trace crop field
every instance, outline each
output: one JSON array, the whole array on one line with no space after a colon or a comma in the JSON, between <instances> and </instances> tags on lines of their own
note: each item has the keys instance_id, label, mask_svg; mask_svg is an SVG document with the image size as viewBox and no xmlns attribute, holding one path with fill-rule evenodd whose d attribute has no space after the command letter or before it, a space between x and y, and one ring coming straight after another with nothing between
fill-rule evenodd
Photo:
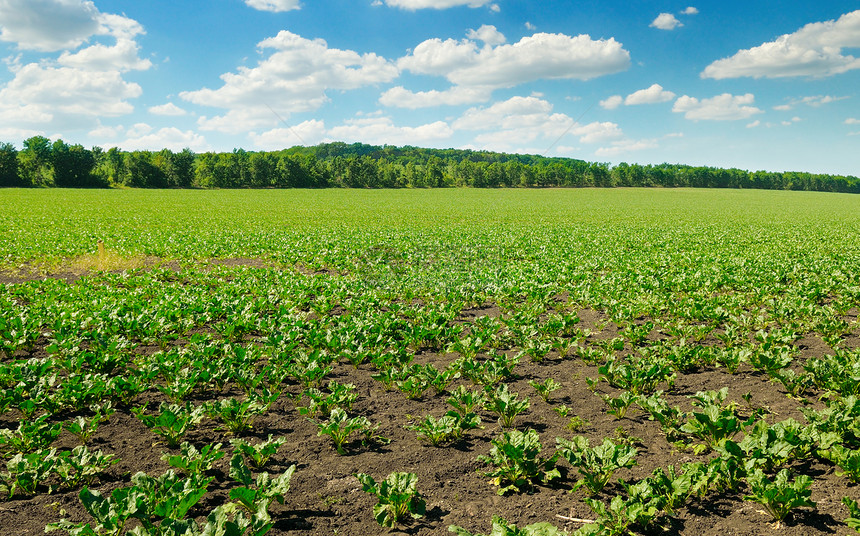
<instances>
[{"instance_id":1,"label":"crop field","mask_svg":"<svg viewBox=\"0 0 860 536\"><path fill-rule=\"evenodd\" d=\"M860 531L860 267L860 196L771 191L659 189L165 191L0 190L0 534L170 536L440 534L509 536L598 535L847 535Z\"/></svg>"}]
</instances>

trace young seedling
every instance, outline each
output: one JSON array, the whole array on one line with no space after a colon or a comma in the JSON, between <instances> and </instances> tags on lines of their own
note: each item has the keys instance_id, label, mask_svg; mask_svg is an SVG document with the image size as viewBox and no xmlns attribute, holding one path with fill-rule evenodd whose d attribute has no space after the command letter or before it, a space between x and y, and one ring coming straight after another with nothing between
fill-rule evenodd
<instances>
[{"instance_id":1,"label":"young seedling","mask_svg":"<svg viewBox=\"0 0 860 536\"><path fill-rule=\"evenodd\" d=\"M251 466L256 469L260 469L266 465L273 455L275 455L279 449L286 441L286 437L281 437L273 439L271 434L269 434L267 440L258 444L252 444L240 438L232 439L231 442L235 451L245 456Z\"/></svg>"},{"instance_id":2,"label":"young seedling","mask_svg":"<svg viewBox=\"0 0 860 536\"><path fill-rule=\"evenodd\" d=\"M222 458L225 454L221 449L222 444L218 443L214 445L205 445L199 450L188 442L183 442L180 446L180 454L176 455L166 454L162 455L162 460L167 461L169 465L180 470L188 477L198 476L211 469L216 461Z\"/></svg>"},{"instance_id":3,"label":"young seedling","mask_svg":"<svg viewBox=\"0 0 860 536\"><path fill-rule=\"evenodd\" d=\"M373 507L373 515L379 525L384 527L391 528L405 520L407 515L414 519L418 519L424 516L426 507L426 502L417 490L417 476L413 473L396 472L389 474L384 481L378 483L369 475L362 473L354 474L362 485L362 490L375 496L379 502Z\"/></svg>"},{"instance_id":4,"label":"young seedling","mask_svg":"<svg viewBox=\"0 0 860 536\"><path fill-rule=\"evenodd\" d=\"M498 494L503 495L509 492L520 492L525 491L531 487L533 481L537 480L546 483L560 476L560 472L555 467L557 456L546 458L539 457L542 447L537 433L533 428L524 433L517 430L503 431L500 436L492 440L492 446L488 456L479 456L477 460L495 467L491 470L483 474L494 477L493 482L500 488Z\"/></svg>"},{"instance_id":5,"label":"young seedling","mask_svg":"<svg viewBox=\"0 0 860 536\"><path fill-rule=\"evenodd\" d=\"M529 408L529 399L519 400L517 393L510 393L507 384L502 384L494 391L488 391L488 399L485 403L486 409L495 413L499 416L499 423L502 428L512 428L515 417Z\"/></svg>"},{"instance_id":6,"label":"young seedling","mask_svg":"<svg viewBox=\"0 0 860 536\"><path fill-rule=\"evenodd\" d=\"M346 412L339 408L335 408L327 421L310 421L316 423L319 429L318 436L328 435L332 440L339 455L346 455L344 445L348 440L351 434L356 433L364 434L366 442L374 438L373 434L378 427L372 426L370 421L365 416L359 416L348 418ZM377 440L387 441L384 437Z\"/></svg>"},{"instance_id":7,"label":"young seedling","mask_svg":"<svg viewBox=\"0 0 860 536\"><path fill-rule=\"evenodd\" d=\"M774 480L770 480L761 470L757 470L751 475L747 479L751 494L744 497L745 500L754 501L763 505L776 523L776 527L779 528L783 520L796 507L816 507L816 503L810 500L812 480L808 475L798 475L793 482L789 480L791 472L787 469L782 469L776 476Z\"/></svg>"},{"instance_id":8,"label":"young seedling","mask_svg":"<svg viewBox=\"0 0 860 536\"><path fill-rule=\"evenodd\" d=\"M539 395L545 402L550 403L551 394L563 386L552 378L548 378L543 382L539 382L535 380L530 380L529 384L536 390Z\"/></svg>"},{"instance_id":9,"label":"young seedling","mask_svg":"<svg viewBox=\"0 0 860 536\"><path fill-rule=\"evenodd\" d=\"M627 445L618 445L606 437L602 444L593 448L589 446L589 440L583 436L576 436L571 440L556 438L558 455L566 459L572 466L577 468L582 478L574 487L573 491L584 485L589 491L592 496L601 491L617 469L633 467L636 463L635 458L637 451L634 447Z\"/></svg>"},{"instance_id":10,"label":"young seedling","mask_svg":"<svg viewBox=\"0 0 860 536\"><path fill-rule=\"evenodd\" d=\"M492 530L489 536L567 536L566 532L561 531L556 527L546 522L541 522L532 524L519 528L514 524L498 516L493 516L492 523ZM453 533L457 536L486 536L478 533L472 533L459 526L452 525L448 527L448 531Z\"/></svg>"},{"instance_id":11,"label":"young seedling","mask_svg":"<svg viewBox=\"0 0 860 536\"><path fill-rule=\"evenodd\" d=\"M172 404L161 403L157 415L145 415L146 405L133 410L134 414L151 430L164 438L169 448L176 448L188 430L201 422L204 416L204 407L197 407L188 402L183 406Z\"/></svg>"}]
</instances>

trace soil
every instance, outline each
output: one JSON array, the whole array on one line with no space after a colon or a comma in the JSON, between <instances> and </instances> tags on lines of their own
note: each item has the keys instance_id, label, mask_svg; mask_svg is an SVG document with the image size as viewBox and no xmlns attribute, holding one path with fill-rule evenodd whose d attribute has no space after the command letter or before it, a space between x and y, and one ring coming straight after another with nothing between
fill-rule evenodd
<instances>
[{"instance_id":1,"label":"soil","mask_svg":"<svg viewBox=\"0 0 860 536\"><path fill-rule=\"evenodd\" d=\"M437 448L421 441L405 427L426 415L442 416L449 408L445 396L428 389L420 399L410 401L400 391L384 391L382 384L370 377L374 370L368 363L355 368L344 358L327 378L355 385L359 397L350 414L367 416L391 442L386 445L348 444L346 455L338 455L328 437L318 437L316 425L299 415L293 400L303 388L288 382L272 410L255 421L254 429L241 437L264 439L270 434L288 439L264 470L278 475L292 464L298 466L284 504L270 508L275 524L269 535L362 536L387 533L423 536L447 534L449 525L457 525L475 533L490 533L493 514L521 526L545 520L572 532L583 524L562 518L595 518L583 499L585 490L570 491L578 476L564 460L558 463L563 477L546 486L538 485L529 492L500 497L477 457L489 453L491 440L502 430L491 413L481 412L484 428L468 432L462 441ZM606 413L605 403L588 389L585 379L598 377L596 366L552 353L542 362L521 361L509 388L532 401L530 409L514 421L517 430L536 429L547 456L555 450L555 437L587 436L593 446L606 437L627 438L638 448L637 467L617 472L612 483L597 497L607 500L624 490L614 481L646 478L655 468L708 458L679 451L666 440L658 424L651 421L634 405L623 420ZM796 461L791 469L814 477L812 498L818 509L797 509L777 531L758 503L743 501L743 494L709 495L706 500L691 500L674 518L663 517L662 525L650 527L645 534L700 536L767 535L801 536L848 533L841 497L858 498L857 490L830 465L812 459ZM157 476L170 468L160 456L171 451L126 408L119 408L108 423L102 424L89 446L120 459L91 486L104 492L126 484L137 470ZM690 410L688 394L730 386L730 397L741 405L768 409L771 423L791 417L804 423L800 402L787 396L781 386L743 365L735 375L720 369L703 369L680 375L673 388L666 390L669 403ZM354 473L365 472L380 480L393 471L414 472L418 478L418 491L427 499L427 515L390 531L379 527L371 515L375 499L363 491ZM65 518L76 522L89 520L74 490L0 502L0 535L43 535L46 524ZM213 508L225 502L234 483L228 476L229 454L209 474L215 477L208 493L188 514L202 519ZM223 443L228 453L231 436L207 419L185 437L196 445ZM592 341L610 338L616 330L599 311L581 311L581 327L593 329ZM553 378L562 385L548 403L541 399L527 381ZM817 336L810 335L799 341L803 359L831 351ZM460 356L423 350L414 361L444 366ZM154 389L137 396L134 403L156 405L165 398ZM0 428L15 428L21 416L16 410L0 415ZM76 439L65 430L53 447L70 449L76 445ZM241 394L235 389L191 399L194 403ZM482 309L464 312L463 320L500 311L488 305ZM587 422L576 434L566 427L574 414ZM563 403L572 410L565 418L552 409ZM467 380L459 379L451 387L462 384L475 389ZM154 352L156 348L143 347L139 351ZM749 404L740 396L750 392Z\"/></svg>"}]
</instances>

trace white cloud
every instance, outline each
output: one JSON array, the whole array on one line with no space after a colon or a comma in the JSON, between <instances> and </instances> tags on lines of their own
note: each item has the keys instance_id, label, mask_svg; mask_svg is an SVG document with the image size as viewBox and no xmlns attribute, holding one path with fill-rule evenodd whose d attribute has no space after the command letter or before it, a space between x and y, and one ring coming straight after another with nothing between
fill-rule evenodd
<instances>
[{"instance_id":1,"label":"white cloud","mask_svg":"<svg viewBox=\"0 0 860 536\"><path fill-rule=\"evenodd\" d=\"M576 136L580 136L579 141L586 144L599 143L607 140L622 137L623 133L619 126L615 123L609 122L594 122L584 125L578 125L571 129L571 133Z\"/></svg>"},{"instance_id":2,"label":"white cloud","mask_svg":"<svg viewBox=\"0 0 860 536\"><path fill-rule=\"evenodd\" d=\"M461 86L510 87L540 79L574 79L585 80L625 70L630 66L629 53L614 38L594 40L586 34L573 37L561 34L538 33L524 38L517 43L479 48L474 41L462 41L431 39L420 43L411 54L399 60L398 64L401 68L417 73L444 76L453 83Z\"/></svg>"},{"instance_id":3,"label":"white cloud","mask_svg":"<svg viewBox=\"0 0 860 536\"><path fill-rule=\"evenodd\" d=\"M860 60L850 55L843 55L843 48L860 48L860 10L842 15L839 19L808 24L791 34L785 34L773 41L748 49L738 51L735 55L711 63L700 75L704 78L712 78L717 79L747 77L759 78L764 77L771 78L805 76L810 77L824 77L844 73L851 70L860 68Z\"/></svg>"},{"instance_id":4,"label":"white cloud","mask_svg":"<svg viewBox=\"0 0 860 536\"><path fill-rule=\"evenodd\" d=\"M576 124L572 118L564 114L552 113L552 105L545 100L535 97L513 97L507 100L495 103L489 107L471 108L451 125L456 130L479 131L475 138L479 148L505 151L518 150L527 144L536 145L544 144L549 145L565 134L579 137L580 143L596 143L623 135L617 124L609 122L596 122L585 125Z\"/></svg>"},{"instance_id":5,"label":"white cloud","mask_svg":"<svg viewBox=\"0 0 860 536\"><path fill-rule=\"evenodd\" d=\"M255 147L261 150L272 151L292 147L298 145L316 145L325 141L326 137L325 123L320 120L309 120L296 125L285 128L276 128L261 133L251 132L249 136Z\"/></svg>"},{"instance_id":6,"label":"white cloud","mask_svg":"<svg viewBox=\"0 0 860 536\"><path fill-rule=\"evenodd\" d=\"M428 144L450 138L454 132L447 123L440 121L415 127L397 126L390 118L375 116L358 118L346 121L344 125L337 126L328 130L328 136L333 139L373 144L412 145Z\"/></svg>"},{"instance_id":7,"label":"white cloud","mask_svg":"<svg viewBox=\"0 0 860 536\"><path fill-rule=\"evenodd\" d=\"M735 96L727 93L713 97L700 100L686 95L678 98L674 104L672 111L678 113L684 113L686 119L695 120L734 120L745 119L762 112L759 108L752 106L755 96L748 94Z\"/></svg>"},{"instance_id":8,"label":"white cloud","mask_svg":"<svg viewBox=\"0 0 860 536\"><path fill-rule=\"evenodd\" d=\"M819 95L815 96L809 96L792 99L786 104L775 106L773 108L774 110L785 111L791 110L795 107L801 104L817 108L823 105L847 99L850 97L846 96L836 97L828 95Z\"/></svg>"},{"instance_id":9,"label":"white cloud","mask_svg":"<svg viewBox=\"0 0 860 536\"><path fill-rule=\"evenodd\" d=\"M77 47L99 30L99 13L92 1L78 0L0 0L0 40L16 43L19 49L34 50L46 52Z\"/></svg>"},{"instance_id":10,"label":"white cloud","mask_svg":"<svg viewBox=\"0 0 860 536\"><path fill-rule=\"evenodd\" d=\"M611 142L610 146L600 148L595 151L595 155L601 157L610 157L625 153L642 150L650 149L658 147L658 141L655 139L643 139L637 140L629 139L625 139Z\"/></svg>"},{"instance_id":11,"label":"white cloud","mask_svg":"<svg viewBox=\"0 0 860 536\"><path fill-rule=\"evenodd\" d=\"M17 128L42 132L49 128L54 132L78 128L90 129L99 128L99 117L114 117L132 113L133 107L129 100L140 96L142 92L140 85L123 80L122 73L131 70L145 70L152 66L150 61L139 58L136 37L145 31L137 21L118 15L99 13L90 2L66 0L36 0L23 5L17 1L0 0L0 18L5 38L18 39L20 48L29 48L49 52L58 47L77 47L86 39L107 37L115 40L112 45L98 42L74 52L65 49L56 59L44 58L39 62L20 65L20 55L6 62L13 77L0 87L0 123L15 124ZM10 19L9 9L19 9L11 19L26 16L29 26L16 27L10 34L6 25ZM58 14L69 15L68 28L55 29L58 22L53 17Z\"/></svg>"},{"instance_id":12,"label":"white cloud","mask_svg":"<svg viewBox=\"0 0 860 536\"><path fill-rule=\"evenodd\" d=\"M275 50L269 56L259 61L255 68L239 67L237 72L221 74L224 85L216 90L207 88L179 93L182 99L196 104L227 109L227 114L213 118L201 118L201 128L229 132L242 132L258 127L275 125L279 119L270 111L269 106L281 113L315 110L327 101L326 90L349 90L393 80L398 74L397 66L374 53L360 54L354 51L330 48L323 39L310 40L287 31L282 31L276 36L262 41L257 45L261 51Z\"/></svg>"},{"instance_id":13,"label":"white cloud","mask_svg":"<svg viewBox=\"0 0 860 536\"><path fill-rule=\"evenodd\" d=\"M389 6L411 11L428 8L435 9L445 9L454 7L467 6L472 8L476 8L490 4L491 0L384 0L385 4Z\"/></svg>"},{"instance_id":14,"label":"white cloud","mask_svg":"<svg viewBox=\"0 0 860 536\"><path fill-rule=\"evenodd\" d=\"M143 92L139 85L124 81L118 71L87 71L66 67L56 67L32 63L19 68L13 79L0 91L0 123L8 123L16 119L24 126L35 129L48 127L60 129L78 126L78 122L95 124L97 117L118 116L131 113L134 107L126 100L137 97Z\"/></svg>"},{"instance_id":15,"label":"white cloud","mask_svg":"<svg viewBox=\"0 0 860 536\"><path fill-rule=\"evenodd\" d=\"M261 11L278 12L282 12L300 9L300 4L299 0L245 0L245 2L248 6Z\"/></svg>"},{"instance_id":16,"label":"white cloud","mask_svg":"<svg viewBox=\"0 0 860 536\"><path fill-rule=\"evenodd\" d=\"M681 14L688 15L694 15L699 13L699 10L695 7L691 6L684 9L686 10L681 11Z\"/></svg>"},{"instance_id":17,"label":"white cloud","mask_svg":"<svg viewBox=\"0 0 860 536\"><path fill-rule=\"evenodd\" d=\"M442 105L454 106L488 101L492 92L486 88L472 88L456 86L444 91L437 90L413 92L399 85L384 92L379 99L380 104L387 106L411 109L434 107Z\"/></svg>"},{"instance_id":18,"label":"white cloud","mask_svg":"<svg viewBox=\"0 0 860 536\"><path fill-rule=\"evenodd\" d=\"M193 131L182 131L174 127L166 127L154 132L150 132L134 137L141 129L128 131L129 137L120 144L124 150L146 150L157 151L166 148L172 151L180 151L186 147L198 152L208 150L209 146L201 135Z\"/></svg>"},{"instance_id":19,"label":"white cloud","mask_svg":"<svg viewBox=\"0 0 860 536\"><path fill-rule=\"evenodd\" d=\"M98 140L112 140L118 137L118 136L123 130L123 126L107 126L99 124L100 125L88 132L88 137Z\"/></svg>"},{"instance_id":20,"label":"white cloud","mask_svg":"<svg viewBox=\"0 0 860 536\"><path fill-rule=\"evenodd\" d=\"M97 35L109 35L115 38L115 42L112 46L98 43L75 52L64 51L57 60L60 65L93 71L101 71L116 70L123 72L134 70L148 70L152 65L150 60L138 58L139 47L134 38L145 33L143 27L136 21L123 16L108 14L99 14L98 19L100 23Z\"/></svg>"},{"instance_id":21,"label":"white cloud","mask_svg":"<svg viewBox=\"0 0 860 536\"><path fill-rule=\"evenodd\" d=\"M622 104L624 100L622 96L618 95L614 95L603 100L599 101L599 105L603 108L608 110L612 110L618 108Z\"/></svg>"},{"instance_id":22,"label":"white cloud","mask_svg":"<svg viewBox=\"0 0 860 536\"><path fill-rule=\"evenodd\" d=\"M492 25L483 25L477 30L469 30L467 34L468 39L477 40L493 46L502 44L506 42L506 38L502 33L498 31L496 27Z\"/></svg>"},{"instance_id":23,"label":"white cloud","mask_svg":"<svg viewBox=\"0 0 860 536\"><path fill-rule=\"evenodd\" d=\"M756 120L746 125L746 128L755 128L761 125L761 121L760 120Z\"/></svg>"},{"instance_id":24,"label":"white cloud","mask_svg":"<svg viewBox=\"0 0 860 536\"><path fill-rule=\"evenodd\" d=\"M854 118L847 118L844 122L844 124L849 125L851 125L860 124L860 119Z\"/></svg>"},{"instance_id":25,"label":"white cloud","mask_svg":"<svg viewBox=\"0 0 860 536\"><path fill-rule=\"evenodd\" d=\"M649 87L650 88L639 90L627 96L623 103L626 105L651 104L666 102L671 100L676 96L673 92L664 90L662 86L658 84L654 84Z\"/></svg>"},{"instance_id":26,"label":"white cloud","mask_svg":"<svg viewBox=\"0 0 860 536\"><path fill-rule=\"evenodd\" d=\"M529 31L534 31L537 27L533 24L531 22L527 21L524 25L526 29L531 30Z\"/></svg>"},{"instance_id":27,"label":"white cloud","mask_svg":"<svg viewBox=\"0 0 860 536\"><path fill-rule=\"evenodd\" d=\"M652 22L649 26L652 27L663 30L672 30L683 25L672 13L660 13Z\"/></svg>"},{"instance_id":28,"label":"white cloud","mask_svg":"<svg viewBox=\"0 0 860 536\"><path fill-rule=\"evenodd\" d=\"M187 111L170 102L164 104L150 107L148 110L151 113L155 115L166 116L181 116L189 114Z\"/></svg>"}]
</instances>

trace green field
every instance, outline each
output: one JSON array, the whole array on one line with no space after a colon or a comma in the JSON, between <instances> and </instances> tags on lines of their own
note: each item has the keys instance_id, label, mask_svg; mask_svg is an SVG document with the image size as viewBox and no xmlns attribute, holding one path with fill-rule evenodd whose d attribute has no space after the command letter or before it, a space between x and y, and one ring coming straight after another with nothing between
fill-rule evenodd
<instances>
[{"instance_id":1,"label":"green field","mask_svg":"<svg viewBox=\"0 0 860 536\"><path fill-rule=\"evenodd\" d=\"M204 409L207 416L190 427L185 439L198 448L219 442L227 455L199 475L201 502L181 515L202 525L213 508L226 515L241 478L229 468L238 451L231 439L262 441L271 433L286 441L266 470L274 476L297 466L282 506L269 499L270 535L371 534L378 530L356 472L382 479L391 471L416 474L428 511L416 521L399 520L415 535L442 534L451 524L476 533L489 533L493 513L521 526L547 521L571 533L580 526L556 515L597 521L582 534L623 534L628 525L638 533L715 535L775 522L784 514L784 535L797 536L848 530L842 497L855 497L860 468L860 198L852 195L800 192L684 189L439 190L274 190L268 191L0 190L0 476L0 525L36 532L61 518L94 523L77 498L84 486L104 492L141 485L130 474L160 475L172 467L159 454L181 452L144 421L172 402ZM117 412L99 427L89 448L114 455L117 461L70 483L61 460L34 485L13 487L22 456L49 457L51 448L69 452L78 442L68 430L44 443L15 441L17 422L67 423L96 415L91 405L109 403ZM307 414L314 397L336 397L338 384L353 385L354 401L342 406L351 418L367 418L390 443L354 436L341 445L322 432L329 412ZM539 436L544 460L562 470L555 479L540 473L509 479L490 447L511 439L508 429ZM637 448L637 465L621 464L597 490L569 441L580 434L595 447L606 439ZM489 398L473 412L483 427L447 431L436 421L452 410L448 399L459 385ZM660 502L653 474L670 466L687 475L688 489ZM532 403L509 427L498 411L501 384ZM259 405L248 427L233 428L217 404L246 402ZM169 523L193 523L148 511L129 523L166 536ZM796 488L779 499L764 499L783 468ZM544 400L535 384L551 379L559 388ZM632 485L653 486L647 495L637 495ZM440 441L427 439L434 425Z\"/></svg>"}]
</instances>

